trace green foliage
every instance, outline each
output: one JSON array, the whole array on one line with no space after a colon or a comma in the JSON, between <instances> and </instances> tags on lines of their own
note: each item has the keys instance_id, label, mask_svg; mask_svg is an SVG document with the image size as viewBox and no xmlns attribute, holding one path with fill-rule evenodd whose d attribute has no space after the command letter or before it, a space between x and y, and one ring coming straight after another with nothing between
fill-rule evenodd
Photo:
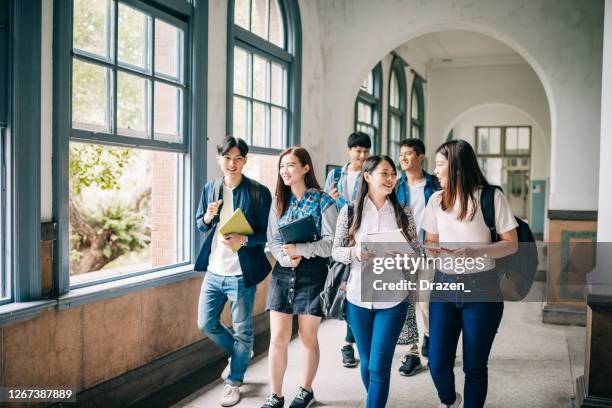
<instances>
[{"instance_id":1,"label":"green foliage","mask_svg":"<svg viewBox=\"0 0 612 408\"><path fill-rule=\"evenodd\" d=\"M133 149L112 147L93 144L70 143L70 204L77 213L71 215L71 246L70 257L72 274L84 273L102 268L108 263L128 253L146 248L151 242L151 223L147 201L150 197L150 190L140 194L129 194L134 182L139 183L137 169L141 162L137 160L139 152ZM83 257L88 250L93 256ZM144 202L137 206L137 201L144 198Z\"/></svg>"},{"instance_id":2,"label":"green foliage","mask_svg":"<svg viewBox=\"0 0 612 408\"><path fill-rule=\"evenodd\" d=\"M70 188L72 194L80 195L83 187L96 186L103 190L119 189L120 185L118 181L123 174L132 157L131 149L123 148L115 148L92 144L71 143L70 148L70 168L69 172L71 185Z\"/></svg>"},{"instance_id":3,"label":"green foliage","mask_svg":"<svg viewBox=\"0 0 612 408\"><path fill-rule=\"evenodd\" d=\"M110 259L118 252L122 254L133 251L143 249L150 244L151 225L149 217L141 213L136 213L129 209L119 204L120 205L111 205L103 210L100 219L96 221L101 223L101 230L108 235L107 244L103 251L105 258Z\"/></svg>"}]
</instances>

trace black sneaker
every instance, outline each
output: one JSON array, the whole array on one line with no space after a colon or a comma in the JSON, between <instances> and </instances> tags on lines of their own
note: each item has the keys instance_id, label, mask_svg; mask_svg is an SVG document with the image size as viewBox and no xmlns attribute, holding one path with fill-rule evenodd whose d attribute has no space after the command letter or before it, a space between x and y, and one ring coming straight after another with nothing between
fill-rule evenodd
<instances>
[{"instance_id":1,"label":"black sneaker","mask_svg":"<svg viewBox=\"0 0 612 408\"><path fill-rule=\"evenodd\" d=\"M353 346L349 344L346 345L341 348L342 358L342 363L344 367L353 367L357 366L357 360L356 362Z\"/></svg>"},{"instance_id":2,"label":"black sneaker","mask_svg":"<svg viewBox=\"0 0 612 408\"><path fill-rule=\"evenodd\" d=\"M423 356L424 357L428 357L429 353L429 336L425 335L423 341L421 348L421 353Z\"/></svg>"},{"instance_id":3,"label":"black sneaker","mask_svg":"<svg viewBox=\"0 0 612 408\"><path fill-rule=\"evenodd\" d=\"M284 406L284 397L279 397L275 394L271 394L267 399L265 403L263 404L261 408L283 408Z\"/></svg>"},{"instance_id":4,"label":"black sneaker","mask_svg":"<svg viewBox=\"0 0 612 408\"><path fill-rule=\"evenodd\" d=\"M402 365L399 369L400 374L404 376L411 376L417 373L422 367L420 359L417 355L410 354L405 356L404 360L402 361Z\"/></svg>"},{"instance_id":5,"label":"black sneaker","mask_svg":"<svg viewBox=\"0 0 612 408\"><path fill-rule=\"evenodd\" d=\"M289 408L307 408L312 406L315 402L314 395L313 391L308 391L300 386L296 395Z\"/></svg>"}]
</instances>

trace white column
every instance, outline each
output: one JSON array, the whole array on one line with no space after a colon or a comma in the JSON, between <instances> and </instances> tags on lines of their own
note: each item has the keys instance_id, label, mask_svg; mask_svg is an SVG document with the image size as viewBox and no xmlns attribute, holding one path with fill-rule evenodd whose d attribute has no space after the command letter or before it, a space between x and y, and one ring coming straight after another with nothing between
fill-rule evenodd
<instances>
[{"instance_id":1,"label":"white column","mask_svg":"<svg viewBox=\"0 0 612 408\"><path fill-rule=\"evenodd\" d=\"M612 150L612 0L606 0L605 6L603 52L601 117L599 185L598 214L597 239L600 243L597 253L597 272L589 279L589 283L593 285L591 293L612 294L612 244L612 161L610 157Z\"/></svg>"}]
</instances>

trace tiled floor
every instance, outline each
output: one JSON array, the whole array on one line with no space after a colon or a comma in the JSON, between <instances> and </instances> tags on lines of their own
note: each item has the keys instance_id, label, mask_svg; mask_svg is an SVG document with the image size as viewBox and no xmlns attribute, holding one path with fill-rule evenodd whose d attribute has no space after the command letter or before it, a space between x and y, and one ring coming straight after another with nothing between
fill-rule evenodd
<instances>
[{"instance_id":1,"label":"tiled floor","mask_svg":"<svg viewBox=\"0 0 612 408\"><path fill-rule=\"evenodd\" d=\"M585 332L584 327L570 327L541 324L541 303L506 303L504 317L492 351L489 367L489 389L486 407L571 407L573 403L575 380L583 371ZM342 321L324 321L319 332L321 352L321 362L314 384L317 406L336 407L363 407L365 395L358 370L341 367L340 354L345 327ZM396 348L388 407L437 407L438 403L434 387L428 371L424 370L413 377L402 377L397 372L404 350L400 347ZM260 407L269 391L267 384L267 359L265 354L253 361L246 374L245 384L241 387L243 399L236 407L245 408ZM224 383L220 380L201 389L174 405L176 407L197 407L202 408L217 407ZM300 382L300 360L301 346L296 338L290 345L289 353L290 358L284 385L284 392L288 400L285 404L287 408ZM463 376L460 343L455 370L458 391L463 388ZM534 290L542 290L540 283Z\"/></svg>"}]
</instances>

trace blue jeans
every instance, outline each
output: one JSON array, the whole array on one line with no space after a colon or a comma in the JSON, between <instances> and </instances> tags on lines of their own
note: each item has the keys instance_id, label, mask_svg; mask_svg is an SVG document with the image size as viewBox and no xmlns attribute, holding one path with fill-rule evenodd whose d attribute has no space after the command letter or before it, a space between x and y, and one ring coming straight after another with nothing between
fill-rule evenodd
<instances>
[{"instance_id":1,"label":"blue jeans","mask_svg":"<svg viewBox=\"0 0 612 408\"><path fill-rule=\"evenodd\" d=\"M253 347L253 328L252 313L256 287L245 288L243 276L223 276L207 272L202 284L198 307L198 328L214 342L228 352L231 356L230 371L226 381L233 385L240 385L243 380L250 358ZM229 300L230 304L232 324L232 331L220 322L220 317L225 304Z\"/></svg>"},{"instance_id":2,"label":"blue jeans","mask_svg":"<svg viewBox=\"0 0 612 408\"><path fill-rule=\"evenodd\" d=\"M346 302L346 317L354 336L361 361L361 377L367 392L366 408L380 408L385 407L388 398L391 368L395 347L405 320L408 304L403 302L391 308L385 309L368 309Z\"/></svg>"},{"instance_id":3,"label":"blue jeans","mask_svg":"<svg viewBox=\"0 0 612 408\"><path fill-rule=\"evenodd\" d=\"M488 383L488 360L491 348L501 320L504 306L503 302L464 302L460 299L450 300L435 300L433 292L429 307L430 340L429 359L429 369L441 402L448 405L452 404L455 399L455 380L454 373L455 357L459 335L463 332L462 342L463 352L463 370L465 374L464 397L464 408L483 408L486 399Z\"/></svg>"}]
</instances>

